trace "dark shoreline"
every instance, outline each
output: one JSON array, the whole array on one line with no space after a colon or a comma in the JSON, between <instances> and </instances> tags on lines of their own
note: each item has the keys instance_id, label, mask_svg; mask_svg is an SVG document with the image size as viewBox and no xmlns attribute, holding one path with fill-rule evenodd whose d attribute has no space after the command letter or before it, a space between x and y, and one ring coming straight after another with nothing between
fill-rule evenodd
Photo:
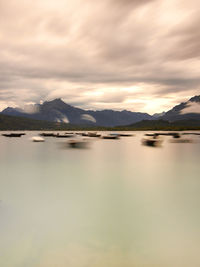
<instances>
[{"instance_id":1,"label":"dark shoreline","mask_svg":"<svg viewBox=\"0 0 200 267\"><path fill-rule=\"evenodd\" d=\"M200 120L184 120L171 122L163 120L144 120L130 125L122 126L116 126L110 127L91 125L92 124L86 125L75 125L68 123L62 123L40 120L38 120L22 117L11 116L0 114L0 131L185 131L189 130L196 131L200 130Z\"/></svg>"}]
</instances>

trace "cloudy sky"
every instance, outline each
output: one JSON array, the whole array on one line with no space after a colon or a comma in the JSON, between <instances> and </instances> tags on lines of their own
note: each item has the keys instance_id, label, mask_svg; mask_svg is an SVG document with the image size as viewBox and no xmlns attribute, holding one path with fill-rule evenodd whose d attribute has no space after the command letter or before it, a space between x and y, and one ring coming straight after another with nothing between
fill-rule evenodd
<instances>
[{"instance_id":1,"label":"cloudy sky","mask_svg":"<svg viewBox=\"0 0 200 267\"><path fill-rule=\"evenodd\" d=\"M166 111L174 105L200 93L200 15L199 0L6 0L0 0L0 109L10 106L16 106L48 100L60 97L68 103L82 108L93 109L100 109L109 108L121 110L143 111L151 113Z\"/></svg>"}]
</instances>

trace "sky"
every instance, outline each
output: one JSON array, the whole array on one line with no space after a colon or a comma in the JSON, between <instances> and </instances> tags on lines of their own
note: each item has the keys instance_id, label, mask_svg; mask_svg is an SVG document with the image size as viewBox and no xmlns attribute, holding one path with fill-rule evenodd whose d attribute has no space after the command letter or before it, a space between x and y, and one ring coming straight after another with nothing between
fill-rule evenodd
<instances>
[{"instance_id":1,"label":"sky","mask_svg":"<svg viewBox=\"0 0 200 267\"><path fill-rule=\"evenodd\" d=\"M175 105L187 100L195 95L199 95L200 81L200 9L199 0L5 0L0 0L0 110L10 106L21 106L26 104L61 98L69 104L86 109L107 109L139 111L151 114L168 110Z\"/></svg>"}]
</instances>

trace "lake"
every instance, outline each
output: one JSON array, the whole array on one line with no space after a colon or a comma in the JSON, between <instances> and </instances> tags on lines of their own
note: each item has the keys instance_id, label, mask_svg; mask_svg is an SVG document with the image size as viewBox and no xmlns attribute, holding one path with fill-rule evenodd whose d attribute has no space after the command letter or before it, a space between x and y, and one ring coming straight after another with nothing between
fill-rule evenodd
<instances>
[{"instance_id":1,"label":"lake","mask_svg":"<svg viewBox=\"0 0 200 267\"><path fill-rule=\"evenodd\" d=\"M192 136L194 143L173 143L169 142L172 137L164 137L162 147L149 147L140 145L144 132L134 132L135 136L122 138L118 140L107 140L92 138L89 149L71 149L64 146L66 140L50 137L43 143L35 143L30 140L37 132L29 132L24 136L17 138L7 138L0 135L0 266L5 267L142 267L200 267L200 153L200 136Z\"/></svg>"}]
</instances>

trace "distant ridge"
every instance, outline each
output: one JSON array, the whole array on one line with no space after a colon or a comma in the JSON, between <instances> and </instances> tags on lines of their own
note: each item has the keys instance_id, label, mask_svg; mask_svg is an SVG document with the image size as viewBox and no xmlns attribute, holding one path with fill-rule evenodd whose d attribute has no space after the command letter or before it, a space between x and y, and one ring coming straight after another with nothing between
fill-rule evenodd
<instances>
[{"instance_id":1,"label":"distant ridge","mask_svg":"<svg viewBox=\"0 0 200 267\"><path fill-rule=\"evenodd\" d=\"M130 125L124 126L110 127L106 127L87 125L75 125L63 123L44 121L40 120L36 120L28 118L12 116L0 114L0 131L4 131L8 130L12 131L19 130L38 130L43 131L47 130L51 131L68 130L82 130L86 131L90 130L95 131L105 130L112 131L120 131L124 130L133 131L137 130L141 131L152 130L168 130L166 131L175 130L200 130L200 120L184 120L180 121L172 122L161 120L144 120Z\"/></svg>"},{"instance_id":2,"label":"distant ridge","mask_svg":"<svg viewBox=\"0 0 200 267\"><path fill-rule=\"evenodd\" d=\"M165 120L159 119L161 120L145 120L129 125L116 127L116 130L139 130L143 131L150 130L165 130L169 131L172 130L176 131L183 130L200 130L200 120L182 120L171 122Z\"/></svg>"},{"instance_id":3,"label":"distant ridge","mask_svg":"<svg viewBox=\"0 0 200 267\"><path fill-rule=\"evenodd\" d=\"M146 119L153 119L153 117L146 113L137 112L133 112L125 110L121 111L108 110L94 111L90 110L86 110L74 107L66 103L62 99L58 98L51 101L47 101L42 104L39 104L26 106L26 109L13 108L9 107L3 110L2 114L13 116L30 118L39 120L43 120L55 122L60 122L69 123L79 125L83 125L88 124L96 126L103 126L112 127L118 125L125 125L137 122Z\"/></svg>"},{"instance_id":4,"label":"distant ridge","mask_svg":"<svg viewBox=\"0 0 200 267\"><path fill-rule=\"evenodd\" d=\"M183 125L180 127L199 127L200 117L200 96L194 96L187 101L177 105L169 111L151 116L147 113L133 112L125 110L121 111L107 110L96 111L80 109L72 106L64 102L62 99L58 98L51 101L47 101L42 104L29 105L22 109L9 107L3 110L0 114L3 115L14 116L15 118L20 117L40 121L44 121L42 125L46 125L46 122L57 123L68 125L78 125L81 127L89 126L96 127L115 127L120 126L125 128L134 127L143 129L146 128L159 127L163 128L165 123L168 128ZM33 121L29 121L29 123L33 123Z\"/></svg>"},{"instance_id":5,"label":"distant ridge","mask_svg":"<svg viewBox=\"0 0 200 267\"><path fill-rule=\"evenodd\" d=\"M0 131L4 131L11 130L9 131L22 130L66 130L70 129L69 130L76 127L70 124L66 124L62 123L62 124L54 122L50 122L46 121L36 120L28 118L13 116L6 115L2 114L0 114Z\"/></svg>"},{"instance_id":6,"label":"distant ridge","mask_svg":"<svg viewBox=\"0 0 200 267\"><path fill-rule=\"evenodd\" d=\"M173 108L167 112L162 116L159 117L159 119L167 120L170 121L187 120L200 120L200 94L199 96L195 96L191 98L186 102L180 103L182 104L177 105Z\"/></svg>"}]
</instances>

